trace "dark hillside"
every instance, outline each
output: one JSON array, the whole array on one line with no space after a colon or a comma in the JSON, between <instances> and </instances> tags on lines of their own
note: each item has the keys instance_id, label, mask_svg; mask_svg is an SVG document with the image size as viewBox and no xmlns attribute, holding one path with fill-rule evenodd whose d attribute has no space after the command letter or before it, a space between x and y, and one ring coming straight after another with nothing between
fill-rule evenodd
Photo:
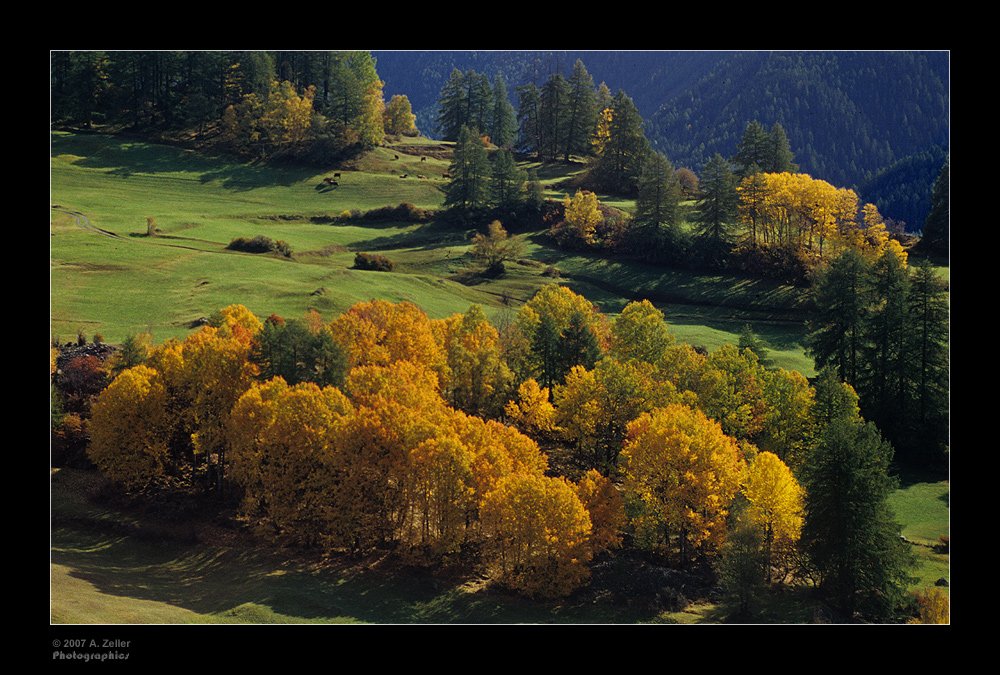
<instances>
[{"instance_id":1,"label":"dark hillside","mask_svg":"<svg viewBox=\"0 0 1000 675\"><path fill-rule=\"evenodd\" d=\"M851 52L515 51L423 51L419 52L373 52L387 97L406 93L418 118L418 126L425 135L433 135L440 90L454 68L504 76L512 102L516 105L516 86L529 81L540 83L556 70L567 75L579 57L597 85L604 82L613 93L621 89L633 100L644 121L646 138L675 165L699 172L714 153L732 156L748 122L756 119L767 128L778 122L785 130L801 171L840 187L854 188L863 200L877 204L885 217L906 222L909 230L921 228L931 185L923 180L928 171L935 175L950 144L950 54L945 51L890 52L876 51Z\"/></svg>"}]
</instances>

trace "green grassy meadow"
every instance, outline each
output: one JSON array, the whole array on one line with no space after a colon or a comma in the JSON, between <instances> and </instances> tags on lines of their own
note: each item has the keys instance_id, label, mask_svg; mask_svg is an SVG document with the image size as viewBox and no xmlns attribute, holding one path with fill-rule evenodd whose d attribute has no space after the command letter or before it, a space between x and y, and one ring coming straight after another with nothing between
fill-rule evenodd
<instances>
[{"instance_id":1,"label":"green grassy meadow","mask_svg":"<svg viewBox=\"0 0 1000 675\"><path fill-rule=\"evenodd\" d=\"M800 290L767 282L670 270L561 251L529 233L524 261L510 265L503 278L464 284L457 277L473 266L466 254L472 232L414 223L367 223L340 217L344 212L361 211L408 202L420 208L441 208L448 160L440 158L441 143L412 138L403 146L376 149L342 174L338 188L323 187L322 178L333 171L249 164L178 148L95 134L53 132L51 139L50 315L52 335L64 341L96 334L115 344L131 334L150 333L155 343L186 336L194 322L230 304L244 304L261 319L273 313L294 319L313 309L330 320L354 304L374 298L414 302L433 318L443 318L477 303L495 317L506 294L517 307L545 283L563 282L613 316L631 299L649 296L664 312L678 340L714 349L736 339L746 322L770 344L777 364L811 376L812 364L803 354L801 312L805 300ZM293 259L225 250L231 239L258 235L289 242ZM393 273L352 270L354 251L378 251L396 263ZM92 226L116 236L104 236L82 228L66 211L83 215ZM548 168L544 181L556 181L574 169ZM160 235L146 237L147 218L154 218ZM542 273L551 264L563 275L557 279ZM405 150L429 152L426 162ZM555 189L549 195L559 198L566 192Z\"/></svg>"}]
</instances>

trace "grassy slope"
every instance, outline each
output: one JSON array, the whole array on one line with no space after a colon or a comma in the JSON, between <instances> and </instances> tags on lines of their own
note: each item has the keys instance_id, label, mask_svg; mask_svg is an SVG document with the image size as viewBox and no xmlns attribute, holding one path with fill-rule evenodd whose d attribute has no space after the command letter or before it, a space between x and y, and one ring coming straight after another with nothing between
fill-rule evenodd
<instances>
[{"instance_id":1,"label":"grassy slope","mask_svg":"<svg viewBox=\"0 0 1000 675\"><path fill-rule=\"evenodd\" d=\"M551 282L542 264L512 265L502 280L467 286L449 278L467 268L468 233L405 223L364 226L330 219L348 209L364 210L407 202L426 208L441 207L447 159L431 156L423 163L414 155L383 147L369 154L356 169L342 172L339 188L321 188L324 172L293 167L280 168L249 165L185 150L102 136L55 132L52 136L51 197L53 208L85 214L93 225L119 236L106 238L79 228L71 218L54 210L51 229L51 332L63 340L97 333L114 343L133 333L150 332L157 343L189 333L191 322L229 304L242 303L261 318L273 313L296 318L312 308L331 318L357 302L377 297L415 302L436 319L480 303L493 317L501 310L501 296L506 293L517 303L527 300L541 284ZM797 320L802 294L782 286L619 263L557 251L536 240L526 254L537 263L554 264L567 276L560 280L598 304L607 314L616 314L631 297L650 296L665 312L678 340L713 348L734 340L747 320L772 345L778 365L813 374L801 347L802 325ZM295 260L225 251L226 245L237 236L252 237L259 234L291 243ZM351 270L354 250L380 250L398 265L392 274ZM419 139L406 142L418 151L437 152L441 145ZM147 218L153 217L162 235L155 238L143 237Z\"/></svg>"}]
</instances>

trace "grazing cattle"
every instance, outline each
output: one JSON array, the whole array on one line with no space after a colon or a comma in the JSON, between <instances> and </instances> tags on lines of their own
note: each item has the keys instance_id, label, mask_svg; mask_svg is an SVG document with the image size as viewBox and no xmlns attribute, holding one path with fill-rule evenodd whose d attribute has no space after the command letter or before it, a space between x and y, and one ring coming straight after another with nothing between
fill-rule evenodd
<instances>
[{"instance_id":1,"label":"grazing cattle","mask_svg":"<svg viewBox=\"0 0 1000 675\"><path fill-rule=\"evenodd\" d=\"M334 174L334 178L336 179L341 178L341 174L342 173L338 172Z\"/></svg>"},{"instance_id":2,"label":"grazing cattle","mask_svg":"<svg viewBox=\"0 0 1000 675\"><path fill-rule=\"evenodd\" d=\"M399 159L399 155L397 154L395 154L394 157L395 160L398 160Z\"/></svg>"},{"instance_id":3,"label":"grazing cattle","mask_svg":"<svg viewBox=\"0 0 1000 675\"><path fill-rule=\"evenodd\" d=\"M441 177L449 179L453 177L452 176L450 173L443 173Z\"/></svg>"},{"instance_id":4,"label":"grazing cattle","mask_svg":"<svg viewBox=\"0 0 1000 675\"><path fill-rule=\"evenodd\" d=\"M426 156L421 156L421 157L420 161L422 162L426 161Z\"/></svg>"},{"instance_id":5,"label":"grazing cattle","mask_svg":"<svg viewBox=\"0 0 1000 675\"><path fill-rule=\"evenodd\" d=\"M427 178L423 175L419 175L419 174L417 175L418 179L424 179Z\"/></svg>"},{"instance_id":6,"label":"grazing cattle","mask_svg":"<svg viewBox=\"0 0 1000 675\"><path fill-rule=\"evenodd\" d=\"M407 174L403 174L399 177L402 178L407 178Z\"/></svg>"},{"instance_id":7,"label":"grazing cattle","mask_svg":"<svg viewBox=\"0 0 1000 675\"><path fill-rule=\"evenodd\" d=\"M326 177L323 179L325 184L332 186L336 186L338 185L337 181L330 177ZM335 175L339 176L339 173Z\"/></svg>"}]
</instances>

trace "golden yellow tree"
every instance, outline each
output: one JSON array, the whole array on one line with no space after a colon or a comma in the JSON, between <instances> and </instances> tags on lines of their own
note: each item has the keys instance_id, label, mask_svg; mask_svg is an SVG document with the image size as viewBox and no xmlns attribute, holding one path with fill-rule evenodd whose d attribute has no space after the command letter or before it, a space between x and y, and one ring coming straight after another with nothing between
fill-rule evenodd
<instances>
[{"instance_id":1,"label":"golden yellow tree","mask_svg":"<svg viewBox=\"0 0 1000 675\"><path fill-rule=\"evenodd\" d=\"M224 312L219 327L205 326L182 341L169 341L154 351L146 362L162 374L170 392L174 440L182 445L177 451L186 451L221 470L225 462L223 430L227 416L235 403L255 382L257 369L250 359L253 342L253 328L260 325L250 313L235 307L228 312Z\"/></svg>"},{"instance_id":2,"label":"golden yellow tree","mask_svg":"<svg viewBox=\"0 0 1000 675\"><path fill-rule=\"evenodd\" d=\"M767 451L758 453L749 464L743 490L749 504L743 516L762 530L764 534L764 549L769 563L766 578L770 581L772 569L787 569L786 563L794 553L801 533L804 513L804 491L788 467L777 455Z\"/></svg>"},{"instance_id":3,"label":"golden yellow tree","mask_svg":"<svg viewBox=\"0 0 1000 675\"><path fill-rule=\"evenodd\" d=\"M765 371L759 362L755 353L748 349L739 350L736 346L727 343L707 357L706 366L716 372L719 378L710 394L699 396L698 406L710 417L718 421L725 433L736 438L754 440L763 429L767 408L764 390Z\"/></svg>"},{"instance_id":4,"label":"golden yellow tree","mask_svg":"<svg viewBox=\"0 0 1000 675\"><path fill-rule=\"evenodd\" d=\"M340 426L353 417L353 407L340 391L331 387L321 388L308 382L289 387L280 377L251 387L235 404L227 421L227 438L230 447L231 475L244 489L243 507L249 515L262 519L273 535L311 546L331 544L331 528L341 515L330 498L336 484L334 448L330 438Z\"/></svg>"},{"instance_id":5,"label":"golden yellow tree","mask_svg":"<svg viewBox=\"0 0 1000 675\"><path fill-rule=\"evenodd\" d=\"M600 156L610 137L610 130L613 111L611 108L605 108L598 114L598 123L592 139L592 144L595 156Z\"/></svg>"},{"instance_id":6,"label":"golden yellow tree","mask_svg":"<svg viewBox=\"0 0 1000 675\"><path fill-rule=\"evenodd\" d=\"M169 452L169 438L168 393L162 378L155 370L145 365L139 365L122 372L97 398L93 406L90 425L91 441L87 452L89 457L106 476L128 488L140 488L174 469Z\"/></svg>"},{"instance_id":7,"label":"golden yellow tree","mask_svg":"<svg viewBox=\"0 0 1000 675\"><path fill-rule=\"evenodd\" d=\"M665 321L663 313L647 300L629 302L611 326L611 350L615 357L623 361L635 360L655 364L664 357L668 348L674 345L675 340Z\"/></svg>"},{"instance_id":8,"label":"golden yellow tree","mask_svg":"<svg viewBox=\"0 0 1000 675\"><path fill-rule=\"evenodd\" d=\"M362 101L361 112L358 122L359 139L362 144L372 148L381 144L385 136L384 121L385 105L383 92L384 82L376 80L368 84Z\"/></svg>"},{"instance_id":9,"label":"golden yellow tree","mask_svg":"<svg viewBox=\"0 0 1000 675\"><path fill-rule=\"evenodd\" d=\"M443 320L431 321L437 341L444 353L447 364L447 378L444 384L444 396L451 405L470 414L493 416L499 415L513 385L513 376L502 357L499 332L490 324L480 305L472 305L465 314L456 314Z\"/></svg>"},{"instance_id":10,"label":"golden yellow tree","mask_svg":"<svg viewBox=\"0 0 1000 675\"><path fill-rule=\"evenodd\" d=\"M331 333L347 354L348 369L360 365L387 365L402 360L418 363L438 374L442 385L447 379L447 361L441 346L437 341L431 321L423 310L408 302L393 303L385 300L378 299L356 304L329 324Z\"/></svg>"},{"instance_id":11,"label":"golden yellow tree","mask_svg":"<svg viewBox=\"0 0 1000 675\"><path fill-rule=\"evenodd\" d=\"M949 596L940 587L932 587L916 593L917 604L920 616L909 621L910 624L950 624L950 603Z\"/></svg>"},{"instance_id":12,"label":"golden yellow tree","mask_svg":"<svg viewBox=\"0 0 1000 675\"><path fill-rule=\"evenodd\" d=\"M564 202L565 214L564 219L565 227L561 229L559 234L560 238L573 243L581 243L586 246L590 246L595 242L596 228L602 221L603 217L599 208L599 201L595 193L585 190L578 190L572 199L567 196Z\"/></svg>"},{"instance_id":13,"label":"golden yellow tree","mask_svg":"<svg viewBox=\"0 0 1000 675\"><path fill-rule=\"evenodd\" d=\"M763 450L772 452L792 468L798 466L813 443L817 429L814 412L815 400L815 390L806 378L797 371L779 369L763 373L763 394L766 407L760 431L753 441Z\"/></svg>"},{"instance_id":14,"label":"golden yellow tree","mask_svg":"<svg viewBox=\"0 0 1000 675\"><path fill-rule=\"evenodd\" d=\"M724 541L729 504L740 489L745 463L738 444L724 433L719 425L701 412L678 403L643 414L628 426L628 435L622 455L623 468L623 489L633 505L632 523L640 545L651 548L668 546L672 537L677 539L681 561L687 560L690 550L715 548Z\"/></svg>"},{"instance_id":15,"label":"golden yellow tree","mask_svg":"<svg viewBox=\"0 0 1000 675\"><path fill-rule=\"evenodd\" d=\"M564 436L575 443L581 460L591 467L607 471L614 470L629 423L641 414L666 405L692 399L680 395L669 381L662 379L651 364L640 361L623 362L612 358L603 358L590 371L579 365L570 370L563 385L558 386L555 393L556 423L564 432Z\"/></svg>"},{"instance_id":16,"label":"golden yellow tree","mask_svg":"<svg viewBox=\"0 0 1000 675\"><path fill-rule=\"evenodd\" d=\"M508 420L526 434L536 438L550 440L559 434L561 430L556 424L556 409L551 403L548 389L540 387L537 381L532 378L522 383L519 387L516 399L508 402L505 408L505 414Z\"/></svg>"},{"instance_id":17,"label":"golden yellow tree","mask_svg":"<svg viewBox=\"0 0 1000 675\"><path fill-rule=\"evenodd\" d=\"M622 542L622 532L626 521L623 496L612 480L602 475L594 468L584 474L575 486L576 493L589 514L592 526L592 531L590 540L592 555L597 555L607 550L620 547Z\"/></svg>"},{"instance_id":18,"label":"golden yellow tree","mask_svg":"<svg viewBox=\"0 0 1000 675\"><path fill-rule=\"evenodd\" d=\"M384 125L385 133L390 134L405 134L410 133L416 130L415 121L417 116L412 113L412 108L407 96L398 94L393 96L385 107L384 118Z\"/></svg>"},{"instance_id":19,"label":"golden yellow tree","mask_svg":"<svg viewBox=\"0 0 1000 675\"><path fill-rule=\"evenodd\" d=\"M524 474L514 474L501 481L497 487L486 496L481 512L482 523L490 544L489 549L498 568L499 579L511 587L530 596L549 597L563 596L582 585L589 576L591 522L588 512L566 479Z\"/></svg>"}]
</instances>

